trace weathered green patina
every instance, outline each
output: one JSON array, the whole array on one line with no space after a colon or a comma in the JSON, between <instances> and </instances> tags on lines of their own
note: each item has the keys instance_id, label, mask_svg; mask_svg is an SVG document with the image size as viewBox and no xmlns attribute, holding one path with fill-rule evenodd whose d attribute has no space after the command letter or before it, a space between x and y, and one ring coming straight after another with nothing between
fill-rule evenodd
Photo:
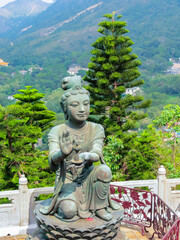
<instances>
[{"instance_id":1,"label":"weathered green patina","mask_svg":"<svg viewBox=\"0 0 180 240\"><path fill-rule=\"evenodd\" d=\"M112 219L111 209L117 209L120 207L111 201L109 190L110 183L112 176L110 168L104 163L102 154L103 142L105 137L103 128L101 125L87 121L90 109L90 101L88 91L81 87L78 78L78 83L77 85L74 77L64 79L62 86L66 89L70 86L70 88L63 95L60 103L65 115L66 123L53 127L48 136L49 142L49 162L52 170L56 172L55 191L51 203L47 206L40 209L40 212L44 214L54 214L64 219L84 218L88 218L95 215L104 220L108 221ZM102 163L95 167L93 163L99 161Z\"/></svg>"}]
</instances>

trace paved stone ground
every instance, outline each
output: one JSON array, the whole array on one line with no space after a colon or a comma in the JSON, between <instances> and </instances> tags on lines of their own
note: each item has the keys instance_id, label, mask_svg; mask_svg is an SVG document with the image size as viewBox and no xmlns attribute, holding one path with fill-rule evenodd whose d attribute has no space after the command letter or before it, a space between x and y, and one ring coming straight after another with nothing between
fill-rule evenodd
<instances>
[{"instance_id":1,"label":"paved stone ground","mask_svg":"<svg viewBox=\"0 0 180 240\"><path fill-rule=\"evenodd\" d=\"M131 227L125 226L121 226L121 230L124 235L125 235L126 239L127 240L146 240L150 239L151 236L152 238L153 230L152 228L148 229L148 228L146 229L150 232L146 233L143 237L142 232L140 227L132 226ZM153 239L155 240L159 240L159 239L156 234Z\"/></svg>"},{"instance_id":2,"label":"paved stone ground","mask_svg":"<svg viewBox=\"0 0 180 240\"><path fill-rule=\"evenodd\" d=\"M4 237L0 237L0 240L25 240L25 239L27 235L21 235L17 236L10 236Z\"/></svg>"},{"instance_id":3,"label":"paved stone ground","mask_svg":"<svg viewBox=\"0 0 180 240\"><path fill-rule=\"evenodd\" d=\"M147 240L152 236L153 230L151 229L149 229L149 233L145 233L145 236L142 236L142 233L140 228L135 226L131 227L125 226L121 226L121 230L124 236L125 236L125 240ZM27 235L20 235L18 236L14 236L0 237L0 240L25 240L25 239ZM159 240L159 238L155 237L154 240Z\"/></svg>"}]
</instances>

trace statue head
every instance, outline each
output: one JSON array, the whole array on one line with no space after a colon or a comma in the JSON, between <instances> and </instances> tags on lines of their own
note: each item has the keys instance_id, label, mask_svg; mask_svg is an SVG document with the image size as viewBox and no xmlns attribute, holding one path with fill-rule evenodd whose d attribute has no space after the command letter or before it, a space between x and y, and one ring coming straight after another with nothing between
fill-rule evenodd
<instances>
[{"instance_id":1,"label":"statue head","mask_svg":"<svg viewBox=\"0 0 180 240\"><path fill-rule=\"evenodd\" d=\"M65 84L65 89L68 89L68 90L66 90L61 99L60 105L63 110L65 117L66 120L70 119L68 120L75 122L82 122L86 120L88 118L90 109L90 103L89 92L80 85L80 82L82 82L82 79L78 77L77 86L75 80L77 76L72 76L74 77L68 77L68 84ZM69 89L66 87L68 86L72 86L73 87ZM64 85L62 83L62 89ZM71 81L72 79L72 83Z\"/></svg>"}]
</instances>

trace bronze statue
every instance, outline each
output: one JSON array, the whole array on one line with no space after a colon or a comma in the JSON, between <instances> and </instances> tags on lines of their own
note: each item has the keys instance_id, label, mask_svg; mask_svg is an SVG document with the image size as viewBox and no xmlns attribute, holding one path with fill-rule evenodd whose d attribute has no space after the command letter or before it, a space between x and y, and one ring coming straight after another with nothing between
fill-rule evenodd
<instances>
[{"instance_id":1,"label":"bronze statue","mask_svg":"<svg viewBox=\"0 0 180 240\"><path fill-rule=\"evenodd\" d=\"M103 127L101 125L87 121L90 110L90 100L88 91L81 87L79 77L66 77L62 84L64 89L68 89L63 95L60 103L67 121L63 124L53 127L48 136L49 146L49 163L52 170L56 172L55 188L53 197L50 205L40 209L40 212L44 214L55 214L64 219L73 219L77 217L82 218L88 218L95 215L104 220L108 221L112 219L111 209L119 209L120 206L111 201L110 197L109 188L112 175L110 168L104 163L102 151L104 138L105 138ZM101 164L94 166L93 162L98 162L100 160ZM75 81L75 87L73 85Z\"/></svg>"}]
</instances>

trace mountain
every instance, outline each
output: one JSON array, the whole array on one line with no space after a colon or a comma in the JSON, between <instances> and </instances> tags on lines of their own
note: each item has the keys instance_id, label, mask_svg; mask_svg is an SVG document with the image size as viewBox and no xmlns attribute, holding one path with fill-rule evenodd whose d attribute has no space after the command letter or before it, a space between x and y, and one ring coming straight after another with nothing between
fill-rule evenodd
<instances>
[{"instance_id":1,"label":"mountain","mask_svg":"<svg viewBox=\"0 0 180 240\"><path fill-rule=\"evenodd\" d=\"M43 29L51 27L54 28L54 24L55 25L61 24L64 20L66 24L68 20L68 19L73 18L73 20L77 13L79 15L78 16L87 9L97 5L102 4L102 1L98 0L76 0L78 1L70 0L58 0L53 4L45 11L38 15L34 17L24 19L21 24L19 24L17 28L15 28L12 32L8 32L8 35L10 35L14 37L14 38L18 35L22 33L21 30L25 28L31 27L27 33L35 32L37 30Z\"/></svg>"},{"instance_id":2,"label":"mountain","mask_svg":"<svg viewBox=\"0 0 180 240\"><path fill-rule=\"evenodd\" d=\"M15 23L10 19L7 18L1 15L0 16L0 24L1 22L0 34L3 34L11 30Z\"/></svg>"},{"instance_id":3,"label":"mountain","mask_svg":"<svg viewBox=\"0 0 180 240\"><path fill-rule=\"evenodd\" d=\"M48 8L51 4L45 2L41 0L17 0L13 2L11 2L0 9L0 21L1 23L0 34L4 34L8 33L19 26L21 24L29 18L30 18L33 16L35 16L44 11Z\"/></svg>"},{"instance_id":4,"label":"mountain","mask_svg":"<svg viewBox=\"0 0 180 240\"><path fill-rule=\"evenodd\" d=\"M118 14L123 15L122 20L128 23L127 29L131 31L128 34L135 43L134 50L139 56L147 68L155 67L156 63L160 66L159 62L163 65L171 57L178 58L180 55L179 43L180 39L180 29L177 27L180 20L180 4L179 0L171 1L167 0L82 0L58 0L39 15L29 18L27 18L12 30L0 35L0 42L3 42L0 48L1 57L7 59L14 64L19 64L19 54L22 61L28 63L33 62L42 63L45 58L52 59L57 55L57 58L68 57L72 62L79 63L86 66L90 55L91 44L95 41L98 35L97 31L99 22L102 21L104 14L114 11ZM5 37L6 41L2 41Z\"/></svg>"},{"instance_id":5,"label":"mountain","mask_svg":"<svg viewBox=\"0 0 180 240\"><path fill-rule=\"evenodd\" d=\"M15 1L10 3L1 8L0 9L0 16L3 16L7 18L15 18L27 16L30 16L38 14L43 11L44 11L51 5L41 0L17 0Z\"/></svg>"}]
</instances>

